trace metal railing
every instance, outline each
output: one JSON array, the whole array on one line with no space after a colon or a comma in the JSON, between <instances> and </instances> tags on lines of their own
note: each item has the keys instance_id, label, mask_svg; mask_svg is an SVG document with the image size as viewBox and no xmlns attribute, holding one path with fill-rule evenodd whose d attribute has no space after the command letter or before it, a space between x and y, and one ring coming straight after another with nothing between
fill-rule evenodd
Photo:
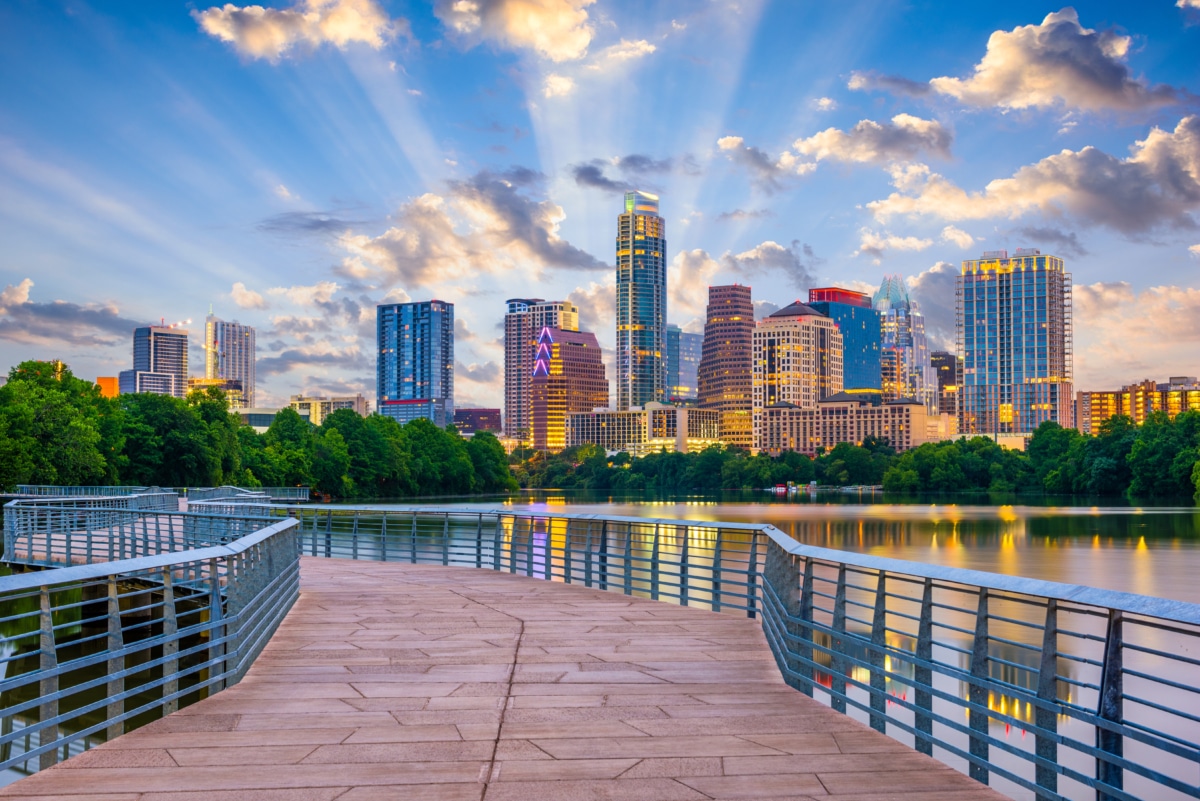
<instances>
[{"instance_id":1,"label":"metal railing","mask_svg":"<svg viewBox=\"0 0 1200 801\"><path fill-rule=\"evenodd\" d=\"M1200 797L1200 605L804 546L771 526L536 512L511 509L263 506L260 512L299 519L300 550L311 556L475 566L758 617L787 683L1014 796L1044 799L1160 799ZM210 513L248 512L253 506L205 504L193 508Z\"/></svg>"},{"instance_id":2,"label":"metal railing","mask_svg":"<svg viewBox=\"0 0 1200 801\"><path fill-rule=\"evenodd\" d=\"M217 539L231 540L228 544L168 552L188 544L177 538L162 538L156 555L0 577L0 768L30 772L51 766L65 757L191 703L240 680L296 599L300 590L295 520L207 517L206 525L227 528ZM159 517L121 509L100 512Z\"/></svg>"},{"instance_id":3,"label":"metal railing","mask_svg":"<svg viewBox=\"0 0 1200 801\"><path fill-rule=\"evenodd\" d=\"M187 488L186 493L189 502L200 502L239 499L249 502L307 502L310 497L309 487L276 487L242 488L227 485L213 488Z\"/></svg>"},{"instance_id":4,"label":"metal railing","mask_svg":"<svg viewBox=\"0 0 1200 801\"><path fill-rule=\"evenodd\" d=\"M69 486L47 485L17 485L13 494L17 495L35 497L106 497L136 495L151 492L166 492L162 488L156 487L114 486Z\"/></svg>"}]
</instances>

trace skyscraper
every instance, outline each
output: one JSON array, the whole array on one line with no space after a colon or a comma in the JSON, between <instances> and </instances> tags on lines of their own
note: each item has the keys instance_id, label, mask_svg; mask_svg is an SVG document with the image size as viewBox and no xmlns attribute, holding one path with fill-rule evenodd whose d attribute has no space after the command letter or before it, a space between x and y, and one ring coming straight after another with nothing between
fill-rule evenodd
<instances>
[{"instance_id":1,"label":"skyscraper","mask_svg":"<svg viewBox=\"0 0 1200 801\"><path fill-rule=\"evenodd\" d=\"M659 197L637 190L625 194L625 211L619 216L616 243L616 360L617 408L621 410L655 401L660 402L666 400L666 318L667 314L665 221L659 214Z\"/></svg>"},{"instance_id":2,"label":"skyscraper","mask_svg":"<svg viewBox=\"0 0 1200 801\"><path fill-rule=\"evenodd\" d=\"M698 396L698 369L702 354L703 335L683 332L679 326L670 323L667 327L667 382L668 398L673 401L678 400L695 400Z\"/></svg>"},{"instance_id":3,"label":"skyscraper","mask_svg":"<svg viewBox=\"0 0 1200 801\"><path fill-rule=\"evenodd\" d=\"M379 413L392 417L402 423L421 417L428 418L441 428L453 422L454 376L454 304L433 299L431 301L378 305L377 310L377 409Z\"/></svg>"},{"instance_id":4,"label":"skyscraper","mask_svg":"<svg viewBox=\"0 0 1200 801\"><path fill-rule=\"evenodd\" d=\"M1068 427L1073 427L1071 278L1061 258L1043 255L1037 249L1019 249L1011 259L1006 250L985 252L980 260L964 260L957 282L957 320L958 350L963 356L959 430L965 434L1029 434L1047 419Z\"/></svg>"},{"instance_id":5,"label":"skyscraper","mask_svg":"<svg viewBox=\"0 0 1200 801\"><path fill-rule=\"evenodd\" d=\"M814 408L819 401L843 391L842 355L843 351L843 336L834 320L798 301L773 313L759 322L753 333L754 352L753 367L753 408L757 411L783 402L803 408Z\"/></svg>"},{"instance_id":6,"label":"skyscraper","mask_svg":"<svg viewBox=\"0 0 1200 801\"><path fill-rule=\"evenodd\" d=\"M728 446L749 449L752 444L753 353L754 313L750 287L738 285L709 286L705 329L702 346L702 356L698 369L698 395L701 408L714 409L721 411L720 438Z\"/></svg>"},{"instance_id":7,"label":"skyscraper","mask_svg":"<svg viewBox=\"0 0 1200 801\"><path fill-rule=\"evenodd\" d=\"M566 445L566 415L607 407L609 400L609 387L598 341L593 333L544 327L539 336L532 375L532 408L531 419L533 447L540 450L561 451Z\"/></svg>"},{"instance_id":8,"label":"skyscraper","mask_svg":"<svg viewBox=\"0 0 1200 801\"><path fill-rule=\"evenodd\" d=\"M931 411L936 411L936 379L930 361L924 319L916 303L911 300L906 284L900 275L885 276L881 286L874 296L874 306L881 313L882 348L895 350L899 363L899 396L919 400Z\"/></svg>"},{"instance_id":9,"label":"skyscraper","mask_svg":"<svg viewBox=\"0 0 1200 801\"><path fill-rule=\"evenodd\" d=\"M133 339L133 369L119 373L119 388L121 393L149 393L169 395L181 398L186 397L188 369L188 331L173 325L152 325L135 329Z\"/></svg>"},{"instance_id":10,"label":"skyscraper","mask_svg":"<svg viewBox=\"0 0 1200 801\"><path fill-rule=\"evenodd\" d=\"M507 436L517 439L527 439L531 432L531 384L534 359L538 338L543 328L549 327L567 331L578 331L579 308L568 301L545 301L540 298L516 298L507 300L507 312L505 318L505 372L504 431Z\"/></svg>"},{"instance_id":11,"label":"skyscraper","mask_svg":"<svg viewBox=\"0 0 1200 801\"><path fill-rule=\"evenodd\" d=\"M881 360L882 332L881 313L872 307L871 297L864 293L835 287L810 289L808 306L829 317L838 325L843 337L843 383L846 390L881 390Z\"/></svg>"},{"instance_id":12,"label":"skyscraper","mask_svg":"<svg viewBox=\"0 0 1200 801\"><path fill-rule=\"evenodd\" d=\"M241 399L236 407L255 408L255 393L256 333L253 327L221 320L211 314L206 318L205 335L205 378L211 380L220 379L239 382L241 387Z\"/></svg>"},{"instance_id":13,"label":"skyscraper","mask_svg":"<svg viewBox=\"0 0 1200 801\"><path fill-rule=\"evenodd\" d=\"M961 383L962 367L962 360L956 354L940 351L931 353L931 364L935 372L937 381L937 395L938 401L937 412L941 414L948 414L952 419L957 419L958 413L958 396Z\"/></svg>"}]
</instances>

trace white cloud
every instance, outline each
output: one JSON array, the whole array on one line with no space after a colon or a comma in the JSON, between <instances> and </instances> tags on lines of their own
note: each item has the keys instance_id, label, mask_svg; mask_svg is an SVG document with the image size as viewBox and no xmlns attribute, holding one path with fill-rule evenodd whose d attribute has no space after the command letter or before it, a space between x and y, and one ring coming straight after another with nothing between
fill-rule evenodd
<instances>
[{"instance_id":1,"label":"white cloud","mask_svg":"<svg viewBox=\"0 0 1200 801\"><path fill-rule=\"evenodd\" d=\"M1191 8L1200 10L1200 0L1177 0L1176 6L1180 8Z\"/></svg>"},{"instance_id":2,"label":"white cloud","mask_svg":"<svg viewBox=\"0 0 1200 801\"><path fill-rule=\"evenodd\" d=\"M276 287L268 290L269 295L284 296L294 304L304 306L312 306L329 302L340 287L336 282L328 281L321 281L313 285L297 285L290 287Z\"/></svg>"},{"instance_id":3,"label":"white cloud","mask_svg":"<svg viewBox=\"0 0 1200 801\"><path fill-rule=\"evenodd\" d=\"M580 329L597 334L599 338L609 341L615 327L615 272L611 272L599 282L593 281L578 287L567 295L567 299L578 306L580 311Z\"/></svg>"},{"instance_id":4,"label":"white cloud","mask_svg":"<svg viewBox=\"0 0 1200 801\"><path fill-rule=\"evenodd\" d=\"M408 23L402 19L392 20L374 0L301 0L291 8L276 9L255 5L239 7L231 3L191 13L205 33L231 44L242 55L276 62L300 44L314 48L327 43L342 49L353 43L363 43L377 50L398 34L407 32Z\"/></svg>"},{"instance_id":5,"label":"white cloud","mask_svg":"<svg viewBox=\"0 0 1200 801\"><path fill-rule=\"evenodd\" d=\"M860 248L852 254L853 256L866 255L873 256L877 263L887 250L914 251L921 251L931 246L934 241L911 236L902 237L887 232L879 233L867 228L861 228L860 233Z\"/></svg>"},{"instance_id":6,"label":"white cloud","mask_svg":"<svg viewBox=\"0 0 1200 801\"><path fill-rule=\"evenodd\" d=\"M0 339L43 347L81 346L98 347L121 345L127 347L132 330L140 323L120 317L118 308L112 302L80 304L59 300L48 302L34 302L31 298L31 290L35 284L29 277L15 285L8 284L0 293Z\"/></svg>"},{"instance_id":7,"label":"white cloud","mask_svg":"<svg viewBox=\"0 0 1200 801\"><path fill-rule=\"evenodd\" d=\"M586 8L596 0L435 0L434 13L453 34L470 43L481 40L489 41L510 49L531 51L540 57L555 62L576 60L585 56L594 33Z\"/></svg>"},{"instance_id":8,"label":"white cloud","mask_svg":"<svg viewBox=\"0 0 1200 801\"><path fill-rule=\"evenodd\" d=\"M641 58L654 52L658 49L655 45L645 40L629 40L621 39L618 43L605 48L599 55L599 62L623 62Z\"/></svg>"},{"instance_id":9,"label":"white cloud","mask_svg":"<svg viewBox=\"0 0 1200 801\"><path fill-rule=\"evenodd\" d=\"M930 81L930 86L937 92L951 96L968 105L1017 109L1060 106L1089 110L1134 110L1154 108L1179 102L1184 93L1166 85L1150 86L1132 76L1125 62L1130 50L1131 38L1110 30L1098 31L1081 27L1076 10L1069 7L1046 16L1041 24L1020 26L1010 31L995 31L989 38L985 55L968 78L939 77Z\"/></svg>"},{"instance_id":10,"label":"white cloud","mask_svg":"<svg viewBox=\"0 0 1200 801\"><path fill-rule=\"evenodd\" d=\"M298 200L299 196L293 193L283 184L279 184L273 189L276 196L283 200L287 201Z\"/></svg>"},{"instance_id":11,"label":"white cloud","mask_svg":"<svg viewBox=\"0 0 1200 801\"><path fill-rule=\"evenodd\" d=\"M1200 207L1200 115L1183 118L1173 132L1154 127L1144 139L1133 144L1130 158L1119 159L1090 146L1078 151L1065 150L1019 170L1010 178L992 180L980 192L968 192L921 164L894 166L890 171L897 191L885 199L867 204L878 220L885 221L897 215L935 217L948 221L973 220L1000 217L1015 218L1034 211L1052 217L1070 213L1085 223L1105 225L1130 235L1161 227L1194 228L1196 223L1190 213Z\"/></svg>"},{"instance_id":12,"label":"white cloud","mask_svg":"<svg viewBox=\"0 0 1200 801\"><path fill-rule=\"evenodd\" d=\"M1200 258L1200 244L1196 244L1189 247L1189 252L1194 256ZM1195 1L1200 2L1200 0Z\"/></svg>"},{"instance_id":13,"label":"white cloud","mask_svg":"<svg viewBox=\"0 0 1200 801\"><path fill-rule=\"evenodd\" d=\"M11 306L25 304L29 302L30 298L30 291L34 284L31 279L25 278L18 285L14 286L10 284L0 293L0 309L5 309Z\"/></svg>"},{"instance_id":14,"label":"white cloud","mask_svg":"<svg viewBox=\"0 0 1200 801\"><path fill-rule=\"evenodd\" d=\"M940 260L929 269L907 279L911 299L917 304L925 319L927 335L931 338L931 349L954 350L956 337L955 326L956 281L961 271L959 266Z\"/></svg>"},{"instance_id":15,"label":"white cloud","mask_svg":"<svg viewBox=\"0 0 1200 801\"><path fill-rule=\"evenodd\" d=\"M575 87L575 83L573 79L567 76L551 73L545 77L543 87L543 97L550 98L568 95Z\"/></svg>"},{"instance_id":16,"label":"white cloud","mask_svg":"<svg viewBox=\"0 0 1200 801\"><path fill-rule=\"evenodd\" d=\"M818 111L835 111L838 106L837 102L833 99L828 97L822 97L813 100L812 104Z\"/></svg>"},{"instance_id":17,"label":"white cloud","mask_svg":"<svg viewBox=\"0 0 1200 801\"><path fill-rule=\"evenodd\" d=\"M721 264L702 249L683 250L676 253L669 267L667 284L669 291L668 307L673 322L689 322L697 317L703 317L706 311L708 287L715 283L714 279L721 269Z\"/></svg>"},{"instance_id":18,"label":"white cloud","mask_svg":"<svg viewBox=\"0 0 1200 801\"><path fill-rule=\"evenodd\" d=\"M975 241L974 237L965 231L952 225L944 227L941 234L942 241L952 243L963 249L969 248Z\"/></svg>"},{"instance_id":19,"label":"white cloud","mask_svg":"<svg viewBox=\"0 0 1200 801\"><path fill-rule=\"evenodd\" d=\"M815 163L802 162L789 152L784 152L777 158L773 158L759 148L746 145L743 136L725 136L717 139L717 146L733 162L748 169L752 174L756 183L767 192L772 192L782 188L784 180L793 176L801 176L811 173L816 167Z\"/></svg>"},{"instance_id":20,"label":"white cloud","mask_svg":"<svg viewBox=\"0 0 1200 801\"><path fill-rule=\"evenodd\" d=\"M889 124L863 119L848 131L830 128L807 138L798 139L793 145L798 154L820 161L827 159L855 163L876 163L911 160L922 152L928 152L949 158L953 135L938 122L902 113L893 117Z\"/></svg>"},{"instance_id":21,"label":"white cloud","mask_svg":"<svg viewBox=\"0 0 1200 801\"><path fill-rule=\"evenodd\" d=\"M235 304L240 308L247 309L263 309L267 308L267 304L263 296L258 292L248 289L243 282L235 282L232 286L230 295Z\"/></svg>"}]
</instances>

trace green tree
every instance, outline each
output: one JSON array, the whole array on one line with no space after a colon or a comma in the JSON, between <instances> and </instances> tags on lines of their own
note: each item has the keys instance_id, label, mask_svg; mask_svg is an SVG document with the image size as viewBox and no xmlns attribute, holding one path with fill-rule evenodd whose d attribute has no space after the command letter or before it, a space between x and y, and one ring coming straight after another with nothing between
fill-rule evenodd
<instances>
[{"instance_id":1,"label":"green tree","mask_svg":"<svg viewBox=\"0 0 1200 801\"><path fill-rule=\"evenodd\" d=\"M441 429L429 420L420 417L403 425L402 433L408 452L412 454L411 467L416 493L420 495L463 494L471 492L475 483L474 469L463 439L457 433Z\"/></svg>"},{"instance_id":2,"label":"green tree","mask_svg":"<svg viewBox=\"0 0 1200 801\"><path fill-rule=\"evenodd\" d=\"M348 474L351 463L350 451L345 440L337 428L329 428L318 435L315 439L314 455L312 472L317 490L338 497L346 497L354 494L354 484Z\"/></svg>"},{"instance_id":3,"label":"green tree","mask_svg":"<svg viewBox=\"0 0 1200 801\"><path fill-rule=\"evenodd\" d=\"M477 492L506 492L518 489L517 481L512 477L507 464L507 456L502 445L491 431L477 431L466 442L466 449L474 471L476 481L475 488Z\"/></svg>"}]
</instances>

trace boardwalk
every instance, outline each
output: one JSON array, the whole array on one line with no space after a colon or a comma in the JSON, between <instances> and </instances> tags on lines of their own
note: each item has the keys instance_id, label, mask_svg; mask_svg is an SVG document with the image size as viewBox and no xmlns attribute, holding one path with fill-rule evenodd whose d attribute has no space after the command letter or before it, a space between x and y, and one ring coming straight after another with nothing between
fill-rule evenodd
<instances>
[{"instance_id":1,"label":"boardwalk","mask_svg":"<svg viewBox=\"0 0 1200 801\"><path fill-rule=\"evenodd\" d=\"M40 799L86 797L103 801L199 801L216 797L252 801L535 801L653 801L779 798L793 799L983 801L1000 795L784 686L755 621L560 584L472 569L304 559L301 599L242 683L198 704L0 791L0 798Z\"/></svg>"}]
</instances>

